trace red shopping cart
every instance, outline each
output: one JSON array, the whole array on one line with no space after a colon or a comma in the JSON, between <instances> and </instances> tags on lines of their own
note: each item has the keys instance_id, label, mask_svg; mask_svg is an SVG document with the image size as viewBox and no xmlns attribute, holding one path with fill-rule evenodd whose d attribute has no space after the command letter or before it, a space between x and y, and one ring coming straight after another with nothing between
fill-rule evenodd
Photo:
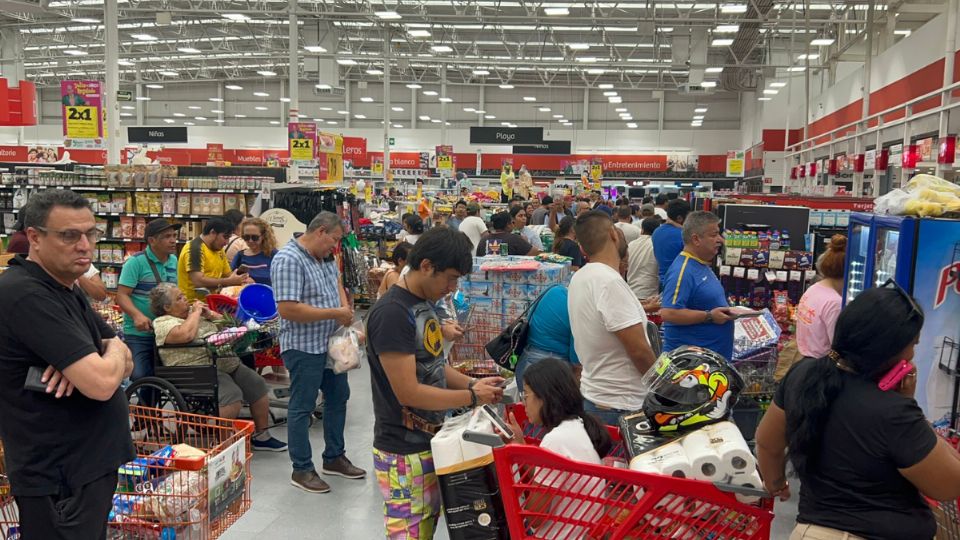
<instances>
[{"instance_id":1,"label":"red shopping cart","mask_svg":"<svg viewBox=\"0 0 960 540\"><path fill-rule=\"evenodd\" d=\"M270 342L256 343L251 347L255 350L254 355L254 363L259 372L266 367L284 367L280 354L279 344L271 337ZM207 306L212 310L225 315L235 316L237 311L238 305L237 300L228 296L216 294L211 294L206 297Z\"/></svg>"},{"instance_id":2,"label":"red shopping cart","mask_svg":"<svg viewBox=\"0 0 960 540\"><path fill-rule=\"evenodd\" d=\"M773 500L763 497L757 505L740 503L733 494L758 495L758 491L731 486L716 485L701 481L647 474L629 470L573 461L533 445L508 445L494 448L494 461L510 536L514 539L549 539L553 540L592 539L610 540L663 538L688 540L715 539L757 540L770 538ZM477 434L467 433L464 437L490 444L489 436L476 438Z\"/></svg>"}]
</instances>

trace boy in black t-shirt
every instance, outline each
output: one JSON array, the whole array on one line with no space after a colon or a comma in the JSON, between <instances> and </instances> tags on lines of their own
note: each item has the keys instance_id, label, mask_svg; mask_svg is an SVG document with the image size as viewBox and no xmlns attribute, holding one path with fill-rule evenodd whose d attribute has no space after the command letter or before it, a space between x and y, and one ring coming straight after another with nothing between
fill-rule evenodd
<instances>
[{"instance_id":1,"label":"boy in black t-shirt","mask_svg":"<svg viewBox=\"0 0 960 540\"><path fill-rule=\"evenodd\" d=\"M430 229L416 243L407 260L410 271L375 304L367 319L368 355L370 360L375 418L374 455L375 470L385 502L385 525L387 538L396 539L416 538L421 540L432 538L441 506L439 487L433 464L430 441L441 425L447 411L459 407L498 402L502 398L501 377L492 377L476 380L458 372L447 364L443 351L443 340L440 322L431 304L456 289L459 277L470 272L472 265L471 242L465 234L446 227Z\"/></svg>"}]
</instances>

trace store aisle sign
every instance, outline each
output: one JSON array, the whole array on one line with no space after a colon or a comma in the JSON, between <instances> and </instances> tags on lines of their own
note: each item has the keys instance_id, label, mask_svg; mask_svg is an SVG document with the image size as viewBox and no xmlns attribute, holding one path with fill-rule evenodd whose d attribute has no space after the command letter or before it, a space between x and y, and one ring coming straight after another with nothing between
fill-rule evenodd
<instances>
[{"instance_id":1,"label":"store aisle sign","mask_svg":"<svg viewBox=\"0 0 960 540\"><path fill-rule=\"evenodd\" d=\"M73 139L93 139L103 137L104 133L103 125L104 111L101 98L102 87L100 81L88 81L66 80L61 82L62 123L64 136Z\"/></svg>"},{"instance_id":2,"label":"store aisle sign","mask_svg":"<svg viewBox=\"0 0 960 540\"><path fill-rule=\"evenodd\" d=\"M521 145L513 146L512 150L514 154L539 155L571 155L571 141L555 140L557 141L545 141L541 144L527 145Z\"/></svg>"},{"instance_id":3,"label":"store aisle sign","mask_svg":"<svg viewBox=\"0 0 960 540\"><path fill-rule=\"evenodd\" d=\"M188 143L188 127L128 127L128 143Z\"/></svg>"},{"instance_id":4,"label":"store aisle sign","mask_svg":"<svg viewBox=\"0 0 960 540\"><path fill-rule=\"evenodd\" d=\"M741 151L731 151L727 153L726 168L726 177L735 177L742 178L745 174L745 153Z\"/></svg>"},{"instance_id":5,"label":"store aisle sign","mask_svg":"<svg viewBox=\"0 0 960 540\"><path fill-rule=\"evenodd\" d=\"M317 134L317 128L315 123L293 122L288 124L288 148L291 161L306 162L314 160Z\"/></svg>"},{"instance_id":6,"label":"store aisle sign","mask_svg":"<svg viewBox=\"0 0 960 540\"><path fill-rule=\"evenodd\" d=\"M510 145L533 145L544 144L543 137L543 127L537 127L511 128L500 127L470 127L470 144L477 144Z\"/></svg>"},{"instance_id":7,"label":"store aisle sign","mask_svg":"<svg viewBox=\"0 0 960 540\"><path fill-rule=\"evenodd\" d=\"M351 160L354 166L366 166L369 162L367 151L367 139L362 137L345 137L343 139L343 155L344 159Z\"/></svg>"}]
</instances>

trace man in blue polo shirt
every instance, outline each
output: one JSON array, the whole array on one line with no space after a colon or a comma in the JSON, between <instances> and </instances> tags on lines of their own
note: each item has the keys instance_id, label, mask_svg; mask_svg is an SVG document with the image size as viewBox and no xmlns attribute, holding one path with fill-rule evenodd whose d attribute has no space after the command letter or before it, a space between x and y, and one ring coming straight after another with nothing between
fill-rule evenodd
<instances>
[{"instance_id":1,"label":"man in blue polo shirt","mask_svg":"<svg viewBox=\"0 0 960 540\"><path fill-rule=\"evenodd\" d=\"M155 338L151 323L155 317L150 308L149 293L160 283L177 283L177 258L175 254L180 224L159 217L146 225L145 237L148 247L143 251L129 258L124 264L119 277L116 300L123 312L124 326L124 341L130 349L134 360L134 369L131 375L131 380L154 375ZM144 393L140 396L148 403L152 401L151 394Z\"/></svg>"},{"instance_id":2,"label":"man in blue polo shirt","mask_svg":"<svg viewBox=\"0 0 960 540\"><path fill-rule=\"evenodd\" d=\"M728 359L732 358L734 329L732 312L727 302L725 291L710 265L723 243L717 216L708 212L692 212L687 215L682 228L683 249L665 273L661 313L664 323L664 350L668 351L684 345L695 345L715 351Z\"/></svg>"},{"instance_id":3,"label":"man in blue polo shirt","mask_svg":"<svg viewBox=\"0 0 960 540\"><path fill-rule=\"evenodd\" d=\"M677 199L667 203L667 221L661 226L657 228L652 237L654 255L658 264L658 275L661 286L665 281L665 276L668 270L683 248L684 242L682 235L682 228L686 217L690 211L690 205L685 200Z\"/></svg>"}]
</instances>

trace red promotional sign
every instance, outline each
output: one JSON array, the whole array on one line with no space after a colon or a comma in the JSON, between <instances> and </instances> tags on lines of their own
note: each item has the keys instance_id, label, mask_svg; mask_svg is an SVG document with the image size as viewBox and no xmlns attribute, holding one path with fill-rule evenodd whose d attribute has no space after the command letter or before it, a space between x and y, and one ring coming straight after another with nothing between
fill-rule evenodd
<instances>
[{"instance_id":1,"label":"red promotional sign","mask_svg":"<svg viewBox=\"0 0 960 540\"><path fill-rule=\"evenodd\" d=\"M0 146L0 161L9 162L27 162L27 147L23 146Z\"/></svg>"},{"instance_id":2,"label":"red promotional sign","mask_svg":"<svg viewBox=\"0 0 960 540\"><path fill-rule=\"evenodd\" d=\"M222 144L207 143L206 147L207 151L207 163L212 164L219 163L224 161L224 148Z\"/></svg>"},{"instance_id":3,"label":"red promotional sign","mask_svg":"<svg viewBox=\"0 0 960 540\"><path fill-rule=\"evenodd\" d=\"M237 150L233 150L233 159L232 161L234 165L262 166L264 159L264 151L260 150L239 149Z\"/></svg>"},{"instance_id":4,"label":"red promotional sign","mask_svg":"<svg viewBox=\"0 0 960 540\"><path fill-rule=\"evenodd\" d=\"M853 160L854 172L864 172L865 166L865 154L856 154Z\"/></svg>"},{"instance_id":5,"label":"red promotional sign","mask_svg":"<svg viewBox=\"0 0 960 540\"><path fill-rule=\"evenodd\" d=\"M956 135L948 135L940 140L938 156L937 162L941 164L953 164L955 160L956 146Z\"/></svg>"},{"instance_id":6,"label":"red promotional sign","mask_svg":"<svg viewBox=\"0 0 960 540\"><path fill-rule=\"evenodd\" d=\"M367 142L366 138L360 137L345 137L343 139L343 159L351 161L355 167L364 167L368 166L370 162L367 151Z\"/></svg>"}]
</instances>

